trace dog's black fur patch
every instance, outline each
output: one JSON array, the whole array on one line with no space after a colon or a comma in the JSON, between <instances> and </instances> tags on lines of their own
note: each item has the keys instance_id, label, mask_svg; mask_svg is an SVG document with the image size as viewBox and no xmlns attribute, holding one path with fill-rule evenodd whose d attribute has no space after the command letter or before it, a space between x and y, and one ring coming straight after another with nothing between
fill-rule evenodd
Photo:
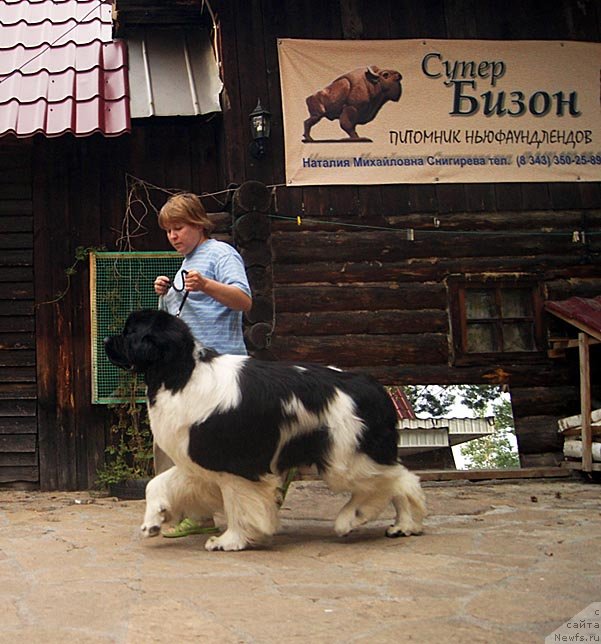
<instances>
[{"instance_id":1,"label":"dog's black fur patch","mask_svg":"<svg viewBox=\"0 0 601 644\"><path fill-rule=\"evenodd\" d=\"M357 451L362 452L379 464L391 465L397 462L397 443L396 412L388 394L376 381L368 376L316 365L260 361L244 357L236 377L240 394L239 401L232 409L217 410L190 425L188 454L193 462L208 470L227 472L255 480L274 469L280 472L295 466L315 463L321 468L327 468L332 445L341 429L327 424L327 420L313 422L306 426L306 416L316 419L328 419L328 409L337 404L337 396L344 394L353 401L353 414L360 419L362 426L356 431ZM163 387L174 394L185 390L194 371L213 361L217 369L220 363L218 354L195 343L192 334L184 322L163 311L142 310L130 314L122 334L106 339L105 344L107 356L117 366L144 374L148 389L149 406L155 405L158 391Z\"/></svg>"}]
</instances>

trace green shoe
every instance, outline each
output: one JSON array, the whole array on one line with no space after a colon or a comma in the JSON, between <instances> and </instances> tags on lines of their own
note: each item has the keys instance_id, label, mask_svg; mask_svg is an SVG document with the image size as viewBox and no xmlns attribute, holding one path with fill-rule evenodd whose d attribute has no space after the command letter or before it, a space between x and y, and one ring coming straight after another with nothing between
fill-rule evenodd
<instances>
[{"instance_id":1,"label":"green shoe","mask_svg":"<svg viewBox=\"0 0 601 644\"><path fill-rule=\"evenodd\" d=\"M162 536L168 538L177 538L197 534L211 534L218 533L219 529L214 525L201 525L192 519L184 518L171 530L162 533Z\"/></svg>"}]
</instances>

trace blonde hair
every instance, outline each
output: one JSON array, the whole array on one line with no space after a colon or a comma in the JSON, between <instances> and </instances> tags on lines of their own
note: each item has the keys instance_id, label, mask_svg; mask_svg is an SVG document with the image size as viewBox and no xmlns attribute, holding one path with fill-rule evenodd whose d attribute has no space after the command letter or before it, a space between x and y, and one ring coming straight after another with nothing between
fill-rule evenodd
<instances>
[{"instance_id":1,"label":"blonde hair","mask_svg":"<svg viewBox=\"0 0 601 644\"><path fill-rule=\"evenodd\" d=\"M163 230L167 230L175 223L185 224L198 226L203 228L208 237L215 227L208 215L198 196L192 193L180 193L170 197L160 210L158 217L158 224Z\"/></svg>"}]
</instances>

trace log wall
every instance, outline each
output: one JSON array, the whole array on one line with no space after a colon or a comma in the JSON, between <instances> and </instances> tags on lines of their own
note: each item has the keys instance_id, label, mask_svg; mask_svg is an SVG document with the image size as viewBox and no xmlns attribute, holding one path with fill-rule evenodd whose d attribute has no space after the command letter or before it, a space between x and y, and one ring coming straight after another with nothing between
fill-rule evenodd
<instances>
[{"instance_id":1,"label":"log wall","mask_svg":"<svg viewBox=\"0 0 601 644\"><path fill-rule=\"evenodd\" d=\"M225 86L223 118L147 119L134 123L132 134L113 139L64 137L14 142L16 153L2 140L5 163L0 181L0 278L4 286L0 315L0 424L38 422L38 453L27 431L0 430L0 467L8 480L26 482L34 478L39 455L39 483L44 490L89 488L104 457L106 408L91 405L87 266L79 264L67 290L65 269L72 265L79 245L122 249L128 174L153 184L151 199L160 208L170 188L212 193L253 179L271 188L269 243L256 244L242 228L240 237L258 295L249 321L256 341L272 338L265 357L307 359L369 369L385 384L510 382L523 464L553 463L558 453L555 419L578 412L576 356L530 363L485 364L456 368L450 364L448 277L457 274L523 273L537 279L549 298L600 294L599 243L601 192L599 183L348 186L286 188L276 38L444 38L601 40L601 8L596 0L546 2L437 0L211 0L220 24L220 59ZM131 240L135 250L169 249L163 233L154 226L154 213L134 199ZM248 116L258 100L273 113L272 135L265 158L250 157ZM209 211L230 211L229 193L203 199ZM571 243L572 230L586 230L587 244ZM413 239L391 229L414 230ZM11 451L3 450L10 433ZM562 235L538 235L545 230Z\"/></svg>"},{"instance_id":2,"label":"log wall","mask_svg":"<svg viewBox=\"0 0 601 644\"><path fill-rule=\"evenodd\" d=\"M232 182L255 179L275 187L272 239L275 322L271 356L282 359L313 360L369 370L386 384L506 383L510 386L523 465L555 464L562 454L555 420L578 411L578 383L577 356L570 354L558 361L539 354L531 364L502 362L453 368L452 364L447 283L449 276L471 274L478 276L517 274L534 278L548 299L599 294L601 192L599 183L546 183L285 187L281 103L276 42L278 38L372 39L409 38L601 40L601 7L592 0L576 3L566 0L553 3L434 0L419 2L404 0L343 0L325 3L317 0L234 2L214 2L220 18L225 87L232 109L224 113L226 174ZM248 155L248 115L258 100L274 114L267 157L257 161ZM574 230L587 230L587 243L572 243ZM407 239L406 229L413 229L413 239Z\"/></svg>"}]
</instances>

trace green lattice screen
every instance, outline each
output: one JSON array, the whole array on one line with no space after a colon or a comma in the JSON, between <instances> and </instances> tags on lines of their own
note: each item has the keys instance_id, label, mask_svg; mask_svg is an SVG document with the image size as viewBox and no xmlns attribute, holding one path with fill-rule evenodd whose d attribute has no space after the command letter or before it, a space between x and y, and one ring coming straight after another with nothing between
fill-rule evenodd
<instances>
[{"instance_id":1,"label":"green lattice screen","mask_svg":"<svg viewBox=\"0 0 601 644\"><path fill-rule=\"evenodd\" d=\"M153 288L154 279L158 275L167 275L172 279L181 264L182 256L175 252L98 252L90 254L90 273L92 372L92 402L102 404L121 402L132 399L132 376L111 364L106 357L103 345L104 338L121 332L124 323L130 312L142 308L157 308L158 300ZM135 399L142 401L145 395L143 382L135 386Z\"/></svg>"}]
</instances>

